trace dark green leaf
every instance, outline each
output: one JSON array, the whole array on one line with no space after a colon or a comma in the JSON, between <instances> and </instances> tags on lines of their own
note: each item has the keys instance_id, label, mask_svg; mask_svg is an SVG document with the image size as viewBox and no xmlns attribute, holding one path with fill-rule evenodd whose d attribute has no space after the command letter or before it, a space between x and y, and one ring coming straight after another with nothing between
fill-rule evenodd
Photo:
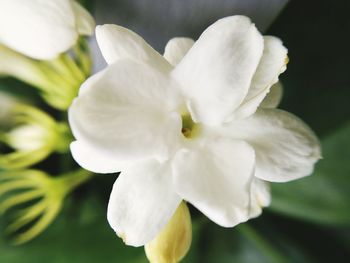
<instances>
[{"instance_id":1,"label":"dark green leaf","mask_svg":"<svg viewBox=\"0 0 350 263\"><path fill-rule=\"evenodd\" d=\"M106 212L99 202L94 199L90 199L86 201L87 206L83 209L78 209L82 212L78 218L68 214L63 215L42 235L30 243L18 247L7 245L9 244L0 238L0 262L23 263L36 263L40 262L61 263L93 263L100 262L107 263L111 262L136 263L146 263L147 261L144 255L143 248L134 248L126 246L115 234L109 226L106 219Z\"/></svg>"},{"instance_id":2,"label":"dark green leaf","mask_svg":"<svg viewBox=\"0 0 350 263\"><path fill-rule=\"evenodd\" d=\"M316 167L314 174L310 177L283 184L272 184L272 193L273 195L271 209L276 212L285 214L319 223L332 224L350 224L350 164L349 160L350 152L350 123L325 138L322 142L323 158Z\"/></svg>"}]
</instances>

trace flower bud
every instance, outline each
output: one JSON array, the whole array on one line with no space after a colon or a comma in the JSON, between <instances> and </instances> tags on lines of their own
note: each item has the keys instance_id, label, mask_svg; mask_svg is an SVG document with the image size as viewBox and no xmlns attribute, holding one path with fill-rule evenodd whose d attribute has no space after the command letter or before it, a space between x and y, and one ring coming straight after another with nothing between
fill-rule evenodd
<instances>
[{"instance_id":1,"label":"flower bud","mask_svg":"<svg viewBox=\"0 0 350 263\"><path fill-rule=\"evenodd\" d=\"M0 131L0 142L13 149L14 150L4 153L0 152L0 169L8 170L24 168L35 164L43 160L53 152L66 153L69 149L69 145L72 140L69 128L66 123L58 123L50 116L44 112L32 106L19 103L17 103L10 112L11 113L9 117L13 123L4 131Z\"/></svg>"},{"instance_id":2,"label":"flower bud","mask_svg":"<svg viewBox=\"0 0 350 263\"><path fill-rule=\"evenodd\" d=\"M163 230L152 241L145 245L145 251L147 257L151 263L175 263L180 261L187 253L190 247L192 239L192 228L191 219L190 215L189 210L185 202L182 202L177 209L175 213Z\"/></svg>"}]
</instances>

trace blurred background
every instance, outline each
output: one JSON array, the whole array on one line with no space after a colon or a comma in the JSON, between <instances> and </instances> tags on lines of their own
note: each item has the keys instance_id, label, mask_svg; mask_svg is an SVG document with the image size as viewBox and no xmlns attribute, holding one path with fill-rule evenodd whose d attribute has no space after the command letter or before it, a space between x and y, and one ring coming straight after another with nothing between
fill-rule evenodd
<instances>
[{"instance_id":1,"label":"blurred background","mask_svg":"<svg viewBox=\"0 0 350 263\"><path fill-rule=\"evenodd\" d=\"M232 229L224 229L211 222L191 207L193 219L193 243L189 253L183 262L234 263L295 262L349 262L350 254L350 62L350 18L350 2L345 0L330 1L244 0L183 0L173 1L151 0L87 0L82 2L96 16L97 24L116 23L136 31L162 53L168 39L177 36L197 37L209 25L221 17L236 14L249 15L260 30L267 34L280 37L289 51L290 62L281 80L284 85L284 96L280 107L295 114L308 123L320 138L323 149L323 159L318 163L313 176L293 182L272 185L272 205L259 217ZM0 262L13 263L113 262L132 263L147 262L142 248L133 248L125 246L109 227L106 218L106 208L110 191L117 175L98 175L75 191L67 198L62 212L46 231L29 243L19 246L11 246L5 237L3 229L8 219L1 217ZM24 98L55 116L55 111L45 106L35 90L12 78L0 78L0 91L5 91ZM61 171L56 154L41 164L40 168L55 173ZM104 67L104 63L93 42L95 71Z\"/></svg>"}]
</instances>

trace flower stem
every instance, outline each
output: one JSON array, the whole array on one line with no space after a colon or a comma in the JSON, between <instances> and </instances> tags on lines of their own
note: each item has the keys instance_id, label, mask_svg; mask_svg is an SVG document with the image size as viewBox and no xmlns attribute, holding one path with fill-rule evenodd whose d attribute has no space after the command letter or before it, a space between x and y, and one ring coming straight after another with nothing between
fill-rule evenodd
<instances>
[{"instance_id":1,"label":"flower stem","mask_svg":"<svg viewBox=\"0 0 350 263\"><path fill-rule=\"evenodd\" d=\"M72 191L77 187L82 184L88 181L94 174L88 171L82 169L77 171L76 171L57 178L57 182L66 196L68 194Z\"/></svg>"},{"instance_id":2,"label":"flower stem","mask_svg":"<svg viewBox=\"0 0 350 263\"><path fill-rule=\"evenodd\" d=\"M86 77L90 76L92 68L91 53L88 45L86 39L82 38L80 38L78 42L74 48L74 51L77 57L78 63L78 64L82 70L85 74Z\"/></svg>"}]
</instances>

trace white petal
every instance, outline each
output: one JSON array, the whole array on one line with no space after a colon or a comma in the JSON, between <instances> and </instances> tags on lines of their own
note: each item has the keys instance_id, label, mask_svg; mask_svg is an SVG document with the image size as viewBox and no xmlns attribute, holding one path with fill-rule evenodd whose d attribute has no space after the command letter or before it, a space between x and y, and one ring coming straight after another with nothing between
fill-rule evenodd
<instances>
[{"instance_id":1,"label":"white petal","mask_svg":"<svg viewBox=\"0 0 350 263\"><path fill-rule=\"evenodd\" d=\"M278 81L279 74L283 72L286 68L287 58L287 49L283 45L280 39L270 36L264 36L264 52L258 67L255 73L249 90L247 95L242 104L233 115L237 118L243 118L249 116L254 113L269 91L272 85Z\"/></svg>"},{"instance_id":2,"label":"white petal","mask_svg":"<svg viewBox=\"0 0 350 263\"><path fill-rule=\"evenodd\" d=\"M269 183L259 179L255 177L252 181L251 185L250 202L250 218L253 218L259 216L262 212L262 208L265 207L269 206L271 201L271 197Z\"/></svg>"},{"instance_id":3,"label":"white petal","mask_svg":"<svg viewBox=\"0 0 350 263\"><path fill-rule=\"evenodd\" d=\"M183 91L189 99L189 106L193 119L198 122L202 122L206 124L215 124L222 123L239 105L243 100L248 91L253 76L262 55L263 47L263 38L248 18L241 16L233 16L219 20L208 28L204 32L173 71L173 75L182 85Z\"/></svg>"},{"instance_id":4,"label":"white petal","mask_svg":"<svg viewBox=\"0 0 350 263\"><path fill-rule=\"evenodd\" d=\"M173 162L174 182L176 192L184 199L188 201L196 207L217 224L226 227L232 227L247 220L249 215L250 184L253 177L254 163L254 150L246 142L227 139L216 139L189 149L180 150L176 155Z\"/></svg>"},{"instance_id":5,"label":"white petal","mask_svg":"<svg viewBox=\"0 0 350 263\"><path fill-rule=\"evenodd\" d=\"M181 37L177 37L168 41L168 42L165 48L164 56L168 62L174 66L176 66L182 59L193 45L194 44L194 40L190 38Z\"/></svg>"},{"instance_id":6,"label":"white petal","mask_svg":"<svg viewBox=\"0 0 350 263\"><path fill-rule=\"evenodd\" d=\"M79 33L79 34L84 35L93 35L95 27L95 23L94 19L88 11L76 1L72 1L72 7L75 14L76 22L76 26Z\"/></svg>"},{"instance_id":7,"label":"white petal","mask_svg":"<svg viewBox=\"0 0 350 263\"><path fill-rule=\"evenodd\" d=\"M278 109L264 109L260 108L255 114L250 117L240 121L235 121L227 125L223 131L226 136L245 140L253 146L256 152L256 171L255 176L266 181L277 182L284 182L300 178L311 174L315 163L320 157L320 145L318 139L309 127L302 121L294 115Z\"/></svg>"},{"instance_id":8,"label":"white petal","mask_svg":"<svg viewBox=\"0 0 350 263\"><path fill-rule=\"evenodd\" d=\"M277 108L280 103L282 99L283 93L283 86L281 82L278 82L271 87L269 92L261 103L259 107L266 108Z\"/></svg>"},{"instance_id":9,"label":"white petal","mask_svg":"<svg viewBox=\"0 0 350 263\"><path fill-rule=\"evenodd\" d=\"M130 60L121 60L109 66L105 70L86 82L82 91L79 96L73 103L69 111L70 124L75 138L86 142L90 145L109 153L114 158L124 161L141 159L147 157L153 157L163 161L168 158L178 146L178 142L182 139L181 128L181 116L175 111L183 101L176 92L176 88L169 78L147 65L134 62Z\"/></svg>"},{"instance_id":10,"label":"white petal","mask_svg":"<svg viewBox=\"0 0 350 263\"><path fill-rule=\"evenodd\" d=\"M17 51L31 57L38 59L50 59L55 58L58 54L66 51L76 42L78 35L75 26L75 17L71 5L70 0L50 1L42 0L1 0L0 5L0 42Z\"/></svg>"},{"instance_id":11,"label":"white petal","mask_svg":"<svg viewBox=\"0 0 350 263\"><path fill-rule=\"evenodd\" d=\"M181 199L172 189L171 175L169 166L165 164L160 164L154 161L151 161L136 165L133 168L129 169L121 174L115 183L109 200L107 217L110 225L123 240L126 244L134 246L141 246L147 243L155 237L171 218L181 201Z\"/></svg>"},{"instance_id":12,"label":"white petal","mask_svg":"<svg viewBox=\"0 0 350 263\"><path fill-rule=\"evenodd\" d=\"M128 167L133 163L125 161L124 162L116 158L100 149L92 146L86 142L79 140L81 141L75 141L71 143L70 148L73 157L76 162L82 167L87 170L91 171L95 173L113 173L120 172Z\"/></svg>"},{"instance_id":13,"label":"white petal","mask_svg":"<svg viewBox=\"0 0 350 263\"><path fill-rule=\"evenodd\" d=\"M96 28L96 36L99 47L107 63L110 64L118 60L123 59L131 59L140 63L144 63L152 66L156 68L161 71L168 72L172 69L172 66L156 51L141 37L137 34L123 27L115 25L107 24L106 25L98 26Z\"/></svg>"}]
</instances>

